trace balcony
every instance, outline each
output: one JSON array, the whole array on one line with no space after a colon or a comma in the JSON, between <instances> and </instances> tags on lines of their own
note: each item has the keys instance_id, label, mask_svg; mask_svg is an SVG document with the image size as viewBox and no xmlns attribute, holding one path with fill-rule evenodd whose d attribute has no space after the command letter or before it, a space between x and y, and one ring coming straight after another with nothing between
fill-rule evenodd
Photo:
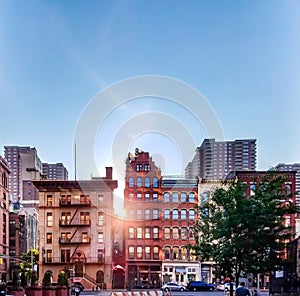
<instances>
[{"instance_id":1,"label":"balcony","mask_svg":"<svg viewBox=\"0 0 300 296\"><path fill-rule=\"evenodd\" d=\"M68 220L64 220L60 219L59 222L59 226L64 227L87 227L91 225L91 221L89 220L74 220L70 221Z\"/></svg>"},{"instance_id":2,"label":"balcony","mask_svg":"<svg viewBox=\"0 0 300 296\"><path fill-rule=\"evenodd\" d=\"M89 198L86 198L82 199L79 200L77 199L60 199L59 201L59 205L62 207L76 207L80 206L89 207L91 206L91 202Z\"/></svg>"},{"instance_id":3,"label":"balcony","mask_svg":"<svg viewBox=\"0 0 300 296\"><path fill-rule=\"evenodd\" d=\"M54 264L66 264L71 262L75 262L77 261L76 258L68 258L64 260L63 261L61 257L53 257L49 258L43 258L43 264L47 265ZM105 262L105 261L104 257L85 257L81 262L82 262L86 264L104 264Z\"/></svg>"},{"instance_id":4,"label":"balcony","mask_svg":"<svg viewBox=\"0 0 300 296\"><path fill-rule=\"evenodd\" d=\"M75 245L82 244L90 244L91 242L91 238L89 237L83 239L83 238L76 237L72 239L59 237L59 244L64 245L68 245L77 244Z\"/></svg>"}]
</instances>

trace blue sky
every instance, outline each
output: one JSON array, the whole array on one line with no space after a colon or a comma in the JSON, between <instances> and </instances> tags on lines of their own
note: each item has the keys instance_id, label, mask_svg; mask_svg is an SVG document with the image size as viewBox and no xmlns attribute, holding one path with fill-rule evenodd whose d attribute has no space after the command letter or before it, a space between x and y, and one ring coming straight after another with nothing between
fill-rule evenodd
<instances>
[{"instance_id":1,"label":"blue sky","mask_svg":"<svg viewBox=\"0 0 300 296\"><path fill-rule=\"evenodd\" d=\"M27 145L36 147L43 162L64 162L70 173L70 178L74 177L73 151L74 143L73 139L77 124L88 103L103 89L121 80L140 75L156 75L172 77L190 85L202 94L215 112L222 126L225 139L257 138L258 169L266 169L280 162L300 162L300 126L299 121L300 99L300 1L254 1L48 1L27 1L1 0L0 5L0 122L1 128L0 145ZM187 113L171 103L163 100L152 101L148 98L135 103L129 102L109 114L95 139L95 161L101 170L105 165L112 165L111 146L122 127L133 117L146 112L158 113L152 118L164 124L164 118L161 114L167 113L180 121L193 137L196 146L206 137L205 131ZM168 174L178 174L183 170L179 163L181 148L165 134L147 132L133 136L126 145L133 150L138 147L156 155L158 162ZM191 156L196 147L189 147ZM136 118L135 126L141 124ZM128 149L121 158L126 158Z\"/></svg>"}]
</instances>

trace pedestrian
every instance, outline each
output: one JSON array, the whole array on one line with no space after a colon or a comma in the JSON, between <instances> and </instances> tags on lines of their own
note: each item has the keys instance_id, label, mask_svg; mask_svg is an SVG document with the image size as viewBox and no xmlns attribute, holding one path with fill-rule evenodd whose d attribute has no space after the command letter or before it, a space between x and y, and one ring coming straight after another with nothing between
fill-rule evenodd
<instances>
[{"instance_id":1,"label":"pedestrian","mask_svg":"<svg viewBox=\"0 0 300 296\"><path fill-rule=\"evenodd\" d=\"M251 296L250 293L250 291L246 288L245 287L245 282L241 282L239 287L237 288L236 288L235 292L235 296Z\"/></svg>"}]
</instances>

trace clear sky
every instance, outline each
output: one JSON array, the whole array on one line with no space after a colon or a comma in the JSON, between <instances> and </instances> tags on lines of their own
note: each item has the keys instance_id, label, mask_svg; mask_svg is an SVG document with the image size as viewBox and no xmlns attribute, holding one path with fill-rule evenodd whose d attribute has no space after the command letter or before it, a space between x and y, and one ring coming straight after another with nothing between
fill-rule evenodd
<instances>
[{"instance_id":1,"label":"clear sky","mask_svg":"<svg viewBox=\"0 0 300 296\"><path fill-rule=\"evenodd\" d=\"M71 1L1 0L0 8L0 145L22 145L35 146L42 161L47 162L63 162L69 171L70 177L74 178L73 148L76 126L87 105L100 91L121 80L143 75L156 75L174 78L193 87L205 97L219 120L226 140L257 138L258 169L266 169L280 162L294 163L300 161L300 2L295 0L204 1ZM143 98L119 105L107 115L95 138L95 161L100 169L107 165L112 165L112 145L123 129L129 130L134 126L141 127L142 120L138 116L146 113L150 114L153 124L167 125L168 118L175 117L192 136L196 146L189 145L189 159L207 135L198 122L191 118L189 110L178 109L178 105L162 99ZM129 139L125 146L133 152L136 147L150 152L166 174L178 174L182 172L178 159L183 158L180 143L169 135L168 131L161 131L157 125L151 133L147 125L144 133L140 131ZM126 160L128 149L116 157Z\"/></svg>"}]
</instances>

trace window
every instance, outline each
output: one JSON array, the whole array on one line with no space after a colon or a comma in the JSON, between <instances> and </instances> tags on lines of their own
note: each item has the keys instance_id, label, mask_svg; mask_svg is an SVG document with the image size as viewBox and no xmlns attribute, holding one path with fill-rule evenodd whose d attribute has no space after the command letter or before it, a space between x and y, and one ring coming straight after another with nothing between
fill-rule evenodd
<instances>
[{"instance_id":1,"label":"window","mask_svg":"<svg viewBox=\"0 0 300 296\"><path fill-rule=\"evenodd\" d=\"M169 220L170 218L170 210L166 209L165 211L164 209L164 218L165 220Z\"/></svg>"},{"instance_id":2,"label":"window","mask_svg":"<svg viewBox=\"0 0 300 296\"><path fill-rule=\"evenodd\" d=\"M158 178L154 177L156 178L153 178L153 186L154 188L158 188Z\"/></svg>"},{"instance_id":3,"label":"window","mask_svg":"<svg viewBox=\"0 0 300 296\"><path fill-rule=\"evenodd\" d=\"M134 227L129 227L129 238L134 238L135 232L134 234L135 230L134 232Z\"/></svg>"},{"instance_id":4,"label":"window","mask_svg":"<svg viewBox=\"0 0 300 296\"><path fill-rule=\"evenodd\" d=\"M157 209L153 209L152 214L152 219L156 220L157 219L159 218L158 211Z\"/></svg>"},{"instance_id":5,"label":"window","mask_svg":"<svg viewBox=\"0 0 300 296\"><path fill-rule=\"evenodd\" d=\"M144 166L144 170L147 171L151 171L151 167L150 164L145 164Z\"/></svg>"},{"instance_id":6,"label":"window","mask_svg":"<svg viewBox=\"0 0 300 296\"><path fill-rule=\"evenodd\" d=\"M135 252L134 246L129 246L128 251L129 255L129 259L134 259L135 258L134 254L135 256L134 252Z\"/></svg>"},{"instance_id":7,"label":"window","mask_svg":"<svg viewBox=\"0 0 300 296\"><path fill-rule=\"evenodd\" d=\"M188 200L190 203L194 203L195 201L195 195L192 191L191 194L190 192L188 196Z\"/></svg>"},{"instance_id":8,"label":"window","mask_svg":"<svg viewBox=\"0 0 300 296\"><path fill-rule=\"evenodd\" d=\"M152 231L153 229L153 239L158 239L159 237L159 228L157 227L153 227Z\"/></svg>"},{"instance_id":9,"label":"window","mask_svg":"<svg viewBox=\"0 0 300 296\"><path fill-rule=\"evenodd\" d=\"M145 193L145 201L149 202L150 200L150 193Z\"/></svg>"},{"instance_id":10,"label":"window","mask_svg":"<svg viewBox=\"0 0 300 296\"><path fill-rule=\"evenodd\" d=\"M60 239L62 243L70 242L71 238L71 232L63 232L61 233L61 237Z\"/></svg>"},{"instance_id":11,"label":"window","mask_svg":"<svg viewBox=\"0 0 300 296\"><path fill-rule=\"evenodd\" d=\"M52 262L52 250L47 250L46 253L46 259L47 261L45 262L50 263Z\"/></svg>"},{"instance_id":12,"label":"window","mask_svg":"<svg viewBox=\"0 0 300 296\"><path fill-rule=\"evenodd\" d=\"M141 220L142 218L142 210L137 210L137 219Z\"/></svg>"},{"instance_id":13,"label":"window","mask_svg":"<svg viewBox=\"0 0 300 296\"><path fill-rule=\"evenodd\" d=\"M180 202L184 203L185 201L186 203L186 194L187 193L184 192L180 193Z\"/></svg>"},{"instance_id":14,"label":"window","mask_svg":"<svg viewBox=\"0 0 300 296\"><path fill-rule=\"evenodd\" d=\"M250 195L253 196L255 195L256 186L255 183L250 183Z\"/></svg>"},{"instance_id":15,"label":"window","mask_svg":"<svg viewBox=\"0 0 300 296\"><path fill-rule=\"evenodd\" d=\"M146 177L144 183L145 181L145 187L150 187L150 178L148 177Z\"/></svg>"},{"instance_id":16,"label":"window","mask_svg":"<svg viewBox=\"0 0 300 296\"><path fill-rule=\"evenodd\" d=\"M100 263L104 263L104 250L102 249L98 249L98 262Z\"/></svg>"},{"instance_id":17,"label":"window","mask_svg":"<svg viewBox=\"0 0 300 296\"><path fill-rule=\"evenodd\" d=\"M209 202L208 201L208 196L209 196L208 192L203 192L201 196L202 202L203 203Z\"/></svg>"},{"instance_id":18,"label":"window","mask_svg":"<svg viewBox=\"0 0 300 296\"><path fill-rule=\"evenodd\" d=\"M164 254L165 260L168 260L172 258L170 258L171 254L171 248L169 247L165 247L164 250Z\"/></svg>"},{"instance_id":19,"label":"window","mask_svg":"<svg viewBox=\"0 0 300 296\"><path fill-rule=\"evenodd\" d=\"M153 248L153 259L159 259L159 247L155 246Z\"/></svg>"},{"instance_id":20,"label":"window","mask_svg":"<svg viewBox=\"0 0 300 296\"><path fill-rule=\"evenodd\" d=\"M174 192L172 195L172 201L174 202L178 202L179 201L178 197L178 193Z\"/></svg>"},{"instance_id":21,"label":"window","mask_svg":"<svg viewBox=\"0 0 300 296\"><path fill-rule=\"evenodd\" d=\"M99 212L98 215L98 225L101 225L99 226L104 225L104 213L103 212Z\"/></svg>"},{"instance_id":22,"label":"window","mask_svg":"<svg viewBox=\"0 0 300 296\"><path fill-rule=\"evenodd\" d=\"M98 195L98 204L103 204L104 202L104 196L102 195Z\"/></svg>"},{"instance_id":23,"label":"window","mask_svg":"<svg viewBox=\"0 0 300 296\"><path fill-rule=\"evenodd\" d=\"M143 238L143 228L141 227L137 227L137 238Z\"/></svg>"},{"instance_id":24,"label":"window","mask_svg":"<svg viewBox=\"0 0 300 296\"><path fill-rule=\"evenodd\" d=\"M47 195L46 199L47 198L46 204L47 202L47 206L53 206L53 196L51 195Z\"/></svg>"},{"instance_id":25,"label":"window","mask_svg":"<svg viewBox=\"0 0 300 296\"><path fill-rule=\"evenodd\" d=\"M143 257L143 251L142 246L138 246L137 249L137 259L142 259Z\"/></svg>"},{"instance_id":26,"label":"window","mask_svg":"<svg viewBox=\"0 0 300 296\"><path fill-rule=\"evenodd\" d=\"M89 225L90 223L90 213L88 212L80 212L80 224Z\"/></svg>"},{"instance_id":27,"label":"window","mask_svg":"<svg viewBox=\"0 0 300 296\"><path fill-rule=\"evenodd\" d=\"M67 263L70 262L70 249L62 249L61 252L61 262Z\"/></svg>"},{"instance_id":28,"label":"window","mask_svg":"<svg viewBox=\"0 0 300 296\"><path fill-rule=\"evenodd\" d=\"M48 227L52 227L53 225L53 218L52 213L47 213L47 225Z\"/></svg>"},{"instance_id":29,"label":"window","mask_svg":"<svg viewBox=\"0 0 300 296\"><path fill-rule=\"evenodd\" d=\"M173 258L174 260L178 260L179 258L179 247L173 247Z\"/></svg>"},{"instance_id":30,"label":"window","mask_svg":"<svg viewBox=\"0 0 300 296\"><path fill-rule=\"evenodd\" d=\"M170 202L170 194L167 192L165 192L164 195L164 202Z\"/></svg>"},{"instance_id":31,"label":"window","mask_svg":"<svg viewBox=\"0 0 300 296\"><path fill-rule=\"evenodd\" d=\"M188 259L188 255L187 257L188 254L187 249L186 247L182 247L181 252L181 260L187 260Z\"/></svg>"},{"instance_id":32,"label":"window","mask_svg":"<svg viewBox=\"0 0 300 296\"><path fill-rule=\"evenodd\" d=\"M134 198L134 193L129 193L129 199L133 200Z\"/></svg>"},{"instance_id":33,"label":"window","mask_svg":"<svg viewBox=\"0 0 300 296\"><path fill-rule=\"evenodd\" d=\"M173 227L175 228L172 228L173 239L178 240L179 238L179 229L177 227Z\"/></svg>"},{"instance_id":34,"label":"window","mask_svg":"<svg viewBox=\"0 0 300 296\"><path fill-rule=\"evenodd\" d=\"M145 249L145 259L151 259L151 247L150 246L146 246Z\"/></svg>"},{"instance_id":35,"label":"window","mask_svg":"<svg viewBox=\"0 0 300 296\"><path fill-rule=\"evenodd\" d=\"M142 179L143 178L139 177L137 179L137 187L142 187Z\"/></svg>"},{"instance_id":36,"label":"window","mask_svg":"<svg viewBox=\"0 0 300 296\"><path fill-rule=\"evenodd\" d=\"M182 240L186 240L187 238L187 228L183 227L181 229L181 238Z\"/></svg>"},{"instance_id":37,"label":"window","mask_svg":"<svg viewBox=\"0 0 300 296\"><path fill-rule=\"evenodd\" d=\"M158 200L158 194L157 193L153 193L152 197L153 201L157 202Z\"/></svg>"},{"instance_id":38,"label":"window","mask_svg":"<svg viewBox=\"0 0 300 296\"><path fill-rule=\"evenodd\" d=\"M169 227L165 227L164 230L164 238L166 239L170 239L170 228Z\"/></svg>"},{"instance_id":39,"label":"window","mask_svg":"<svg viewBox=\"0 0 300 296\"><path fill-rule=\"evenodd\" d=\"M52 244L52 233L47 233L47 244Z\"/></svg>"},{"instance_id":40,"label":"window","mask_svg":"<svg viewBox=\"0 0 300 296\"><path fill-rule=\"evenodd\" d=\"M176 209L172 211L172 219L174 220L178 220L178 210Z\"/></svg>"},{"instance_id":41,"label":"window","mask_svg":"<svg viewBox=\"0 0 300 296\"><path fill-rule=\"evenodd\" d=\"M290 183L285 183L285 193L287 197L291 197L292 191L292 184Z\"/></svg>"},{"instance_id":42,"label":"window","mask_svg":"<svg viewBox=\"0 0 300 296\"><path fill-rule=\"evenodd\" d=\"M134 187L134 178L131 177L128 179L129 187L132 188Z\"/></svg>"},{"instance_id":43,"label":"window","mask_svg":"<svg viewBox=\"0 0 300 296\"><path fill-rule=\"evenodd\" d=\"M145 239L150 239L151 237L151 228L149 227L145 227Z\"/></svg>"},{"instance_id":44,"label":"window","mask_svg":"<svg viewBox=\"0 0 300 296\"><path fill-rule=\"evenodd\" d=\"M189 210L189 220L194 220L195 218L195 210Z\"/></svg>"},{"instance_id":45,"label":"window","mask_svg":"<svg viewBox=\"0 0 300 296\"><path fill-rule=\"evenodd\" d=\"M186 220L187 218L187 211L183 209L182 211L181 209L181 220Z\"/></svg>"},{"instance_id":46,"label":"window","mask_svg":"<svg viewBox=\"0 0 300 296\"><path fill-rule=\"evenodd\" d=\"M89 240L88 233L86 232L82 232L82 242L84 243L89 242ZM98 240L99 238L99 232L98 234Z\"/></svg>"},{"instance_id":47,"label":"window","mask_svg":"<svg viewBox=\"0 0 300 296\"><path fill-rule=\"evenodd\" d=\"M140 201L142 200L142 194L141 193L137 193L137 200Z\"/></svg>"},{"instance_id":48,"label":"window","mask_svg":"<svg viewBox=\"0 0 300 296\"><path fill-rule=\"evenodd\" d=\"M98 243L104 243L104 236L103 232L98 232Z\"/></svg>"},{"instance_id":49,"label":"window","mask_svg":"<svg viewBox=\"0 0 300 296\"><path fill-rule=\"evenodd\" d=\"M136 171L142 171L143 167L143 165L141 164L137 164L136 167Z\"/></svg>"},{"instance_id":50,"label":"window","mask_svg":"<svg viewBox=\"0 0 300 296\"><path fill-rule=\"evenodd\" d=\"M148 209L146 209L145 212L145 220L147 220L151 219L151 211Z\"/></svg>"}]
</instances>

